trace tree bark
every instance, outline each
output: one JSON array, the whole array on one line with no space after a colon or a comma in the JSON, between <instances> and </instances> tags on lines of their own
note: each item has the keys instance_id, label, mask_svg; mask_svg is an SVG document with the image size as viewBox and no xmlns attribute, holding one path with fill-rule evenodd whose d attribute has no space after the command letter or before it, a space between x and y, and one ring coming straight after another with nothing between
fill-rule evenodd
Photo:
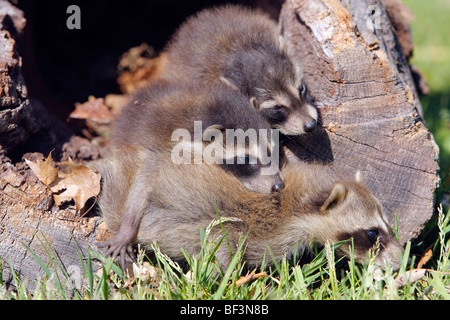
<instances>
[{"instance_id":1,"label":"tree bark","mask_svg":"<svg viewBox=\"0 0 450 320\"><path fill-rule=\"evenodd\" d=\"M14 36L21 33L25 26L25 20L22 12L6 1L0 1L0 41L1 45L0 58L0 145L7 147L13 146L25 141L34 128L31 122L29 102L26 98L27 92L21 72L21 59L17 52Z\"/></svg>"},{"instance_id":2,"label":"tree bark","mask_svg":"<svg viewBox=\"0 0 450 320\"><path fill-rule=\"evenodd\" d=\"M361 171L364 181L381 202L392 226L397 215L400 240L403 243L415 237L432 215L434 208L434 192L439 183L438 168L438 148L431 133L427 129L420 115L422 110L409 65L396 36L383 2L375 0L289 0L283 5L279 24L288 44L288 52L303 69L304 80L320 109L324 130L311 137L302 137L289 143L293 152L302 158L331 162L337 167L351 174ZM379 21L368 15L375 11ZM376 26L371 31L370 24Z\"/></svg>"},{"instance_id":3,"label":"tree bark","mask_svg":"<svg viewBox=\"0 0 450 320\"><path fill-rule=\"evenodd\" d=\"M63 265L66 271L77 267L81 275L83 269L80 258L87 258L87 251L96 241L96 236L100 239L107 238L107 230L100 217L95 217L80 219L75 214L73 208L60 209L54 205L53 197L51 191L32 174L29 169L21 170L8 163L4 164L0 173L0 257L2 261L3 275L3 280L8 284L12 283L13 277L11 268L20 275L21 279L28 281L28 288L32 290L35 286L35 282L43 279L46 274L32 254L38 255L51 271L61 274L58 264ZM49 253L49 247L54 253Z\"/></svg>"},{"instance_id":4,"label":"tree bark","mask_svg":"<svg viewBox=\"0 0 450 320\"><path fill-rule=\"evenodd\" d=\"M282 7L279 24L288 44L288 52L303 69L305 82L320 109L323 128L312 135L287 140L287 145L291 151L291 156L306 160L316 160L333 164L338 168L353 174L359 169L367 185L381 201L392 225L397 215L401 243L411 239L418 234L433 213L434 191L439 182L437 171L438 148L420 116L421 108L405 52L394 32L383 2L375 0L287 0ZM11 267L33 287L35 280L43 278L44 272L25 245L47 264L60 263L68 270L73 266L81 268L79 256L86 257L88 248L109 237L101 217L95 216L81 218L75 217L73 207L59 208L54 204L51 192L33 174L21 160L15 162L8 158L9 151L28 141L36 131L53 144L61 134L71 137L38 105L29 99L21 73L21 59L16 49L14 38L24 26L23 14L8 2L0 0L0 255L2 259L3 279L12 282ZM380 19L372 32L368 25L368 5L375 5ZM47 241L56 255L50 258L44 247ZM77 149L68 148L72 154L77 154Z\"/></svg>"},{"instance_id":5,"label":"tree bark","mask_svg":"<svg viewBox=\"0 0 450 320\"><path fill-rule=\"evenodd\" d=\"M86 258L88 246L95 242L94 237L107 232L102 226L100 217L85 219L79 219L70 208L61 209L55 206L51 191L37 179L26 165L19 159L17 163L10 159L10 154L19 152L24 144L45 144L48 149L62 149L62 142L70 137L70 131L60 123L37 101L30 99L21 71L22 59L17 50L16 37L22 33L26 23L23 12L8 2L0 0L0 258L3 280L9 285L13 279L11 267L24 280L28 281L29 288L33 290L36 280L42 279L45 273L26 246L54 271L58 272L58 268L51 268L52 264L60 262L67 268L74 266L82 270L79 256ZM45 249L47 240L56 256L49 256Z\"/></svg>"}]
</instances>

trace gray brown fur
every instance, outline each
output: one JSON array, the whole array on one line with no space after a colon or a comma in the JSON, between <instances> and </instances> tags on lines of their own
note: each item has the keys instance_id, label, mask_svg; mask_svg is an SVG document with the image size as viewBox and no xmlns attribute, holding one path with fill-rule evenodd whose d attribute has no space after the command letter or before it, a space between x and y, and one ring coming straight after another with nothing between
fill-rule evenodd
<instances>
[{"instance_id":1,"label":"gray brown fur","mask_svg":"<svg viewBox=\"0 0 450 320\"><path fill-rule=\"evenodd\" d=\"M313 130L316 125L317 117L317 110L306 101L306 87L301 85L301 77L299 69L294 65L284 50L284 42L278 32L277 24L266 14L237 6L224 6L202 11L185 22L175 34L165 50L169 61L166 68L166 76L183 81L200 81L207 85L222 81L241 91L252 101L252 105L264 115L275 128L279 128L282 133L290 135L302 134Z\"/></svg>"},{"instance_id":2,"label":"gray brown fur","mask_svg":"<svg viewBox=\"0 0 450 320\"><path fill-rule=\"evenodd\" d=\"M131 100L129 104L118 117L113 128L108 155L93 165L102 173L102 192L99 198L100 210L109 227L117 235L102 245L109 248L108 253L114 256L120 255L123 261L126 251L130 254L143 215L160 169L172 161L171 150L179 141L170 141L173 131L180 128L188 130L193 136L194 121L202 121L204 128L220 125L223 129L265 129L270 135L270 126L250 105L247 99L224 84L219 84L203 88L195 84L172 83L162 81L136 94ZM249 176L238 176L234 183L263 192L270 193L273 187L283 183L279 173L263 176L257 170ZM225 164L218 169L226 175L231 175ZM243 170L249 166L241 164L238 169ZM208 167L214 167L219 165L208 165Z\"/></svg>"},{"instance_id":3,"label":"gray brown fur","mask_svg":"<svg viewBox=\"0 0 450 320\"><path fill-rule=\"evenodd\" d=\"M180 247L196 256L200 251L200 229L206 229L211 222L218 219L214 203L217 203L218 210L222 218L237 218L242 222L224 222L226 233L232 252L236 251L240 238L248 233L244 259L250 265L260 265L269 246L277 260L306 249L311 241L324 245L327 241L333 243L354 237L355 254L358 261L364 261L368 249L374 245L376 239L371 239L368 230L376 230L380 246L380 253L376 262L383 267L386 261L395 269L400 266L402 250L385 219L380 203L363 184L351 178L336 174L331 167L301 163L287 165L283 171L285 178L285 188L278 194L265 195L250 192L241 186L235 177L226 174L216 167L206 166L168 164L162 167L157 179L139 229L137 240L144 248L150 249L155 241L163 252L176 260L184 260ZM230 250L223 241L216 255L221 263L222 268L226 269L230 261ZM345 194L330 196L335 189L342 186ZM108 221L109 225L116 224L122 217L118 216L108 218L116 222ZM344 245L340 250L345 254L349 253L348 246ZM216 227L216 234L221 235L220 227ZM115 198L116 204L124 200ZM336 200L324 206L327 201ZM266 261L270 261L270 256L266 256Z\"/></svg>"}]
</instances>

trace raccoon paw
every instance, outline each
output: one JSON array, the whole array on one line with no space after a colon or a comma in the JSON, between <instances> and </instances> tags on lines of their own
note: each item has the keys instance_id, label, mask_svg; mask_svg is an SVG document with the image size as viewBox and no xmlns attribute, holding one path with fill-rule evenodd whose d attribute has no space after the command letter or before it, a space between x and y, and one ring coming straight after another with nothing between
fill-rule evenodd
<instances>
[{"instance_id":1,"label":"raccoon paw","mask_svg":"<svg viewBox=\"0 0 450 320\"><path fill-rule=\"evenodd\" d=\"M103 248L108 248L106 255L110 256L114 259L118 257L120 258L120 264L122 269L125 270L126 267L125 260L127 254L134 262L135 258L135 254L134 254L132 242L127 239L123 239L120 235L116 235L116 236L106 241L98 243L96 247Z\"/></svg>"}]
</instances>

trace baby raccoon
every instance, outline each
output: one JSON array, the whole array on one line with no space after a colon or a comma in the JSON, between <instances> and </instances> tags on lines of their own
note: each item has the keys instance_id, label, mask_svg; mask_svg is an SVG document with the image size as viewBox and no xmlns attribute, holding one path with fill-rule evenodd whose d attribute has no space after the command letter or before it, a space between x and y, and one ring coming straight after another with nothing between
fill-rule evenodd
<instances>
[{"instance_id":1,"label":"baby raccoon","mask_svg":"<svg viewBox=\"0 0 450 320\"><path fill-rule=\"evenodd\" d=\"M155 187L160 168L172 163L176 166L191 165L205 167L218 167L223 174L235 176L236 183L253 192L268 193L281 190L284 186L278 168L278 150L272 150L271 130L269 124L251 107L247 99L224 84L204 87L194 84L173 83L161 81L137 93L128 105L117 118L111 134L109 153L100 161L92 165L102 174L102 192L99 198L100 209L110 228L118 233L113 239L100 245L109 248L108 253L114 256L120 255L123 261L126 251L131 252L131 247L140 225L141 219L148 204L148 200ZM189 182L194 189L198 180L193 179Z\"/></svg>"},{"instance_id":2,"label":"baby raccoon","mask_svg":"<svg viewBox=\"0 0 450 320\"><path fill-rule=\"evenodd\" d=\"M242 92L249 98L253 107L261 113L274 128L279 128L281 133L288 135L298 135L313 131L316 127L318 116L317 109L308 103L306 86L301 82L300 68L294 65L286 52L283 38L279 35L276 22L261 12L252 10L237 6L224 6L205 10L188 19L175 34L165 50L169 61L166 70L166 77L187 81L200 80L206 85L221 81Z\"/></svg>"},{"instance_id":3,"label":"baby raccoon","mask_svg":"<svg viewBox=\"0 0 450 320\"><path fill-rule=\"evenodd\" d=\"M185 260L181 248L193 255L198 255L201 249L200 230L206 229L211 222L218 219L215 203L223 222L224 232L221 226L213 227L213 241L219 241L226 233L226 240L222 241L216 254L222 268L226 270L231 260L230 252L235 255L240 238L246 237L246 244L243 259L249 265L257 266L261 264L266 254L266 261L270 261L267 249L269 247L276 260L291 256L308 248L311 241L322 245L328 242L334 243L353 238L355 257L360 262L365 260L367 252L378 242L380 250L375 262L382 267L388 262L393 269L399 268L401 262L402 250L386 220L379 202L363 184L352 177L338 175L329 167L303 163L286 165L283 170L285 177L285 188L276 194L266 195L249 192L236 181L236 177L226 174L216 167L194 166L176 166L168 164L162 168L151 194L137 236L137 242L147 249L151 250L151 246L155 241L161 250L175 260ZM344 254L349 254L349 245L342 245L339 250ZM116 216L106 218L117 221L121 219L118 211ZM234 222L225 219L234 217Z\"/></svg>"}]
</instances>

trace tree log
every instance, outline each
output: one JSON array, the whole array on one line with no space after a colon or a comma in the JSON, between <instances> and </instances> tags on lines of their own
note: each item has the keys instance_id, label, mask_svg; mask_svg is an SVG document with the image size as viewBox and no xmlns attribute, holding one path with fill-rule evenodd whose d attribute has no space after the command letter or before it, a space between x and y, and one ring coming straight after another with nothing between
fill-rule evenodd
<instances>
[{"instance_id":1,"label":"tree log","mask_svg":"<svg viewBox=\"0 0 450 320\"><path fill-rule=\"evenodd\" d=\"M421 108L409 66L382 2L375 0L288 0L283 5L278 23L288 43L288 52L303 69L304 79L321 112L323 128L310 136L288 139L287 146L291 151L290 155L307 161L314 160L332 164L353 175L360 170L367 185L381 201L392 225L397 215L401 243L416 237L433 212L434 191L439 182L437 171L438 148L420 116ZM56 259L68 270L70 266L81 267L79 256L85 257L88 248L107 238L108 234L101 218L96 216L77 218L72 207L60 208L54 205L51 192L35 177L23 162L8 159L8 151L27 141L35 131L54 137L65 130L54 130L50 115L41 115L39 104L30 102L20 71L21 60L15 46L14 37L24 27L23 14L8 2L0 0L0 215L0 256L3 262L3 279L10 283L12 278L10 266L33 287L34 281L43 277L45 273L24 245L28 247L47 264ZM374 5L379 16L372 31L368 22L368 5ZM52 247L56 256L49 258L44 248L45 241ZM66 148L73 154L78 154L73 148ZM54 138L47 140L56 143Z\"/></svg>"},{"instance_id":2,"label":"tree log","mask_svg":"<svg viewBox=\"0 0 450 320\"><path fill-rule=\"evenodd\" d=\"M62 264L66 270L73 270L77 267L81 275L82 269L80 257L87 258L87 248L96 241L95 237L107 232L101 218L97 217L82 219L76 216L72 208L60 209L54 205L53 197L51 191L38 180L30 170L21 170L8 163L2 165L0 176L0 256L2 260L3 274L3 280L8 284L13 281L11 267L20 275L21 279L28 281L28 288L33 290L36 280L42 280L46 274L32 254L38 255L51 271L61 274L58 263ZM54 252L49 254L49 247Z\"/></svg>"},{"instance_id":3,"label":"tree log","mask_svg":"<svg viewBox=\"0 0 450 320\"><path fill-rule=\"evenodd\" d=\"M392 226L397 215L400 241L403 243L417 236L431 216L434 208L434 191L439 183L438 168L438 148L431 133L427 129L420 115L421 107L407 60L395 35L383 2L370 0L289 0L283 5L279 24L288 44L288 52L303 69L304 79L321 112L324 131L316 133L313 137L303 137L290 142L291 149L303 159L311 159L327 162L333 162L335 166L351 174L361 171L364 181L381 202ZM373 20L372 12L376 12L378 20Z\"/></svg>"},{"instance_id":4,"label":"tree log","mask_svg":"<svg viewBox=\"0 0 450 320\"><path fill-rule=\"evenodd\" d=\"M54 205L52 193L46 186L42 184L23 162L15 163L8 157L10 153L17 153L26 144L46 145L44 149L63 149L63 141L70 137L69 130L60 123L37 101L30 98L21 71L22 59L18 52L15 38L22 32L26 23L23 12L8 2L0 0L0 256L3 280L9 285L13 279L11 266L23 280L27 280L30 289L34 288L35 280L42 279L45 273L29 250L40 257L49 266L60 261L67 268L74 266L82 270L79 256L86 257L88 245L95 242L94 237L107 230L100 225L101 218L80 219L74 215L72 208L61 209ZM56 255L50 258L45 250L46 241ZM53 271L59 272L58 268L49 267ZM32 157L37 155L27 155Z\"/></svg>"}]
</instances>

